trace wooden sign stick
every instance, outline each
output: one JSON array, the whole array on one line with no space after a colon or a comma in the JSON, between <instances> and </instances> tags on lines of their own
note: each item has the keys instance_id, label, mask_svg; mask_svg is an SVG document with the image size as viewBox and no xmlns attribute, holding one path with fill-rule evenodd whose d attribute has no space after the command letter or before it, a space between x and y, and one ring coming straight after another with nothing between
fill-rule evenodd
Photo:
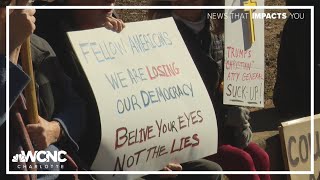
<instances>
[{"instance_id":1,"label":"wooden sign stick","mask_svg":"<svg viewBox=\"0 0 320 180\"><path fill-rule=\"evenodd\" d=\"M27 110L27 115L29 122L29 123L34 124L38 123L38 113L37 100L35 86L35 81L34 77L32 61L31 50L30 37L28 37L21 47L21 51L22 65L24 71L30 78L30 82L25 89L25 94Z\"/></svg>"}]
</instances>

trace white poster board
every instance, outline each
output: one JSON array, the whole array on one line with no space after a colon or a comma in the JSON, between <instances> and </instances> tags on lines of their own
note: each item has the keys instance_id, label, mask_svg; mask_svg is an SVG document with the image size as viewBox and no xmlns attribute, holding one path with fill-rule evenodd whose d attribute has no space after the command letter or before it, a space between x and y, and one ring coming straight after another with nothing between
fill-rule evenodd
<instances>
[{"instance_id":1,"label":"white poster board","mask_svg":"<svg viewBox=\"0 0 320 180\"><path fill-rule=\"evenodd\" d=\"M314 123L314 154L311 154L311 135L310 131L311 125L311 118L309 117L299 119L282 123L280 129L280 133L284 159L287 170L294 171L311 171L311 157L314 156L314 174L298 175L293 174L289 175L288 179L295 180L318 180L320 177L320 134L319 136L320 128L320 114L315 116Z\"/></svg>"},{"instance_id":2,"label":"white poster board","mask_svg":"<svg viewBox=\"0 0 320 180\"><path fill-rule=\"evenodd\" d=\"M119 34L103 28L72 32L68 32L68 37L93 90L99 110L101 121L102 134L100 147L92 167L95 171L132 170L146 171L151 170L161 170L168 162L177 162L181 163L201 158L216 153L217 149L217 128L214 110L207 91L179 32L172 18L132 23L127 23L125 29Z\"/></svg>"},{"instance_id":3,"label":"white poster board","mask_svg":"<svg viewBox=\"0 0 320 180\"><path fill-rule=\"evenodd\" d=\"M265 11L262 9L226 9L225 12L227 16L225 20L225 52L224 75L224 94L223 98L224 104L245 106L258 107L264 107L264 21L261 15ZM264 6L264 1L262 0L226 0L226 6Z\"/></svg>"}]
</instances>

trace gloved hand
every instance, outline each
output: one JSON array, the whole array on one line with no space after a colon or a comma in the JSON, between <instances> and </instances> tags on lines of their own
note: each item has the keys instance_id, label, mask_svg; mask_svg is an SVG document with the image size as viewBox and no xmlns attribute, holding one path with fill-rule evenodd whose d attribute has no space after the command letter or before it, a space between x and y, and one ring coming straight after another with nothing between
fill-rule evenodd
<instances>
[{"instance_id":1,"label":"gloved hand","mask_svg":"<svg viewBox=\"0 0 320 180\"><path fill-rule=\"evenodd\" d=\"M248 146L252 139L252 133L249 121L250 117L250 112L247 108L243 107L232 107L228 109L227 113L227 117L225 121L225 126L233 127L234 131L232 132L233 134L233 146L237 147L242 149Z\"/></svg>"},{"instance_id":2,"label":"gloved hand","mask_svg":"<svg viewBox=\"0 0 320 180\"><path fill-rule=\"evenodd\" d=\"M239 107L236 106L228 108L227 113L227 117L224 123L226 127L227 126L241 128L247 124L250 118L250 112L247 108L243 107Z\"/></svg>"},{"instance_id":3,"label":"gloved hand","mask_svg":"<svg viewBox=\"0 0 320 180\"><path fill-rule=\"evenodd\" d=\"M233 146L243 149L243 148L247 147L250 142L251 142L252 138L252 131L250 127L250 123L249 126L243 129L238 131L236 130L234 133L234 142Z\"/></svg>"}]
</instances>

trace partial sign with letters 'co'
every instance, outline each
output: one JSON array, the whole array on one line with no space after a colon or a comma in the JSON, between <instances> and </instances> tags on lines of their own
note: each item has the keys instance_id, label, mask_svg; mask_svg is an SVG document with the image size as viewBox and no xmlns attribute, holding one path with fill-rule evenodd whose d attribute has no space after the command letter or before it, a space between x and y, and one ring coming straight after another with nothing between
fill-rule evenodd
<instances>
[{"instance_id":1,"label":"partial sign with letters 'co'","mask_svg":"<svg viewBox=\"0 0 320 180\"><path fill-rule=\"evenodd\" d=\"M120 34L102 28L67 33L82 67L89 81L98 105L101 121L101 144L92 168L99 171L138 170L160 170L169 162L184 162L201 158L216 153L217 147L217 128L214 110L207 91L179 32L172 18L165 19L130 23L126 23L126 27Z\"/></svg>"},{"instance_id":2,"label":"partial sign with letters 'co'","mask_svg":"<svg viewBox=\"0 0 320 180\"><path fill-rule=\"evenodd\" d=\"M224 104L245 106L258 107L264 107L264 20L254 18L256 14L263 13L263 9L251 9L225 9L228 18L225 19L225 52L224 75ZM230 0L225 2L227 6L263 6L264 4L263 0L238 0L232 1Z\"/></svg>"},{"instance_id":3,"label":"partial sign with letters 'co'","mask_svg":"<svg viewBox=\"0 0 320 180\"><path fill-rule=\"evenodd\" d=\"M284 159L287 170L292 171L311 171L311 159L314 158L314 174L307 174L303 175L291 174L289 176L291 180L299 180L303 179L312 180L318 180L320 177L320 134L319 136L320 128L320 114L314 116L314 142L311 141L311 117L307 117L286 122L282 122L280 129L280 134L283 152ZM311 146L312 142L314 146L314 152L315 153L311 154Z\"/></svg>"}]
</instances>

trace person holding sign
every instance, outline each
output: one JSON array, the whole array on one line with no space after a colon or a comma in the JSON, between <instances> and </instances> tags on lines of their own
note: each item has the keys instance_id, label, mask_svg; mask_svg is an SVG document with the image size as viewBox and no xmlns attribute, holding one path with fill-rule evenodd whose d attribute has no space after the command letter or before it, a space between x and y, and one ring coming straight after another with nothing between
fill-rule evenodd
<instances>
[{"instance_id":1,"label":"person holding sign","mask_svg":"<svg viewBox=\"0 0 320 180\"><path fill-rule=\"evenodd\" d=\"M39 115L38 119L39 123L26 125L26 129L32 142L34 148L38 151L42 151L54 153L60 152L62 149L71 152L76 152L78 148L77 142L79 141L84 125L85 114L84 103L75 93L71 85L71 81L64 73L59 65L55 54L48 43L43 39L35 35L31 35L31 53L34 66L36 86L38 94L38 105ZM10 30L18 30L15 32L10 33L10 48L17 49L15 57L18 57L20 51L20 47L24 40L21 38L29 36L35 30L35 23L34 10L14 10L10 15L10 26L15 27ZM65 165L61 165L60 162L38 162L37 170L55 171L63 170ZM60 175L56 174L54 175L38 175L38 179L55 179ZM11 58L15 60L14 64L18 64L18 58ZM26 32L20 29L33 29ZM12 167L17 170L24 170L18 167ZM17 37L21 37L18 42Z\"/></svg>"},{"instance_id":2,"label":"person holding sign","mask_svg":"<svg viewBox=\"0 0 320 180\"><path fill-rule=\"evenodd\" d=\"M12 24L16 27L21 27L19 31L15 32L15 36L13 36L13 42L17 42L15 47L10 48L9 53L9 57L10 61L9 68L11 79L10 87L10 92L9 103L10 107L12 106L18 96L22 91L29 80L28 76L15 64L19 55L19 50L22 43L26 38L28 36L33 32L35 27L34 23L34 19L33 14L36 12L33 10L27 10L25 11L19 11L18 10L19 14L24 14L24 16L18 16L19 22L21 23ZM1 1L0 14L0 100L0 159L2 160L0 164L0 179L4 179L8 178L5 172L5 160L6 158L5 153L6 143L5 145L6 129L5 123L6 119L6 107L5 103L6 95L6 62L5 58L6 48L6 11L5 6L10 4L12 2L10 1Z\"/></svg>"},{"instance_id":3,"label":"person holding sign","mask_svg":"<svg viewBox=\"0 0 320 180\"><path fill-rule=\"evenodd\" d=\"M33 32L35 28L35 20L34 16L35 10L25 10L23 11L15 11L20 13L19 15L13 16L9 18L15 18L15 20L20 21L15 24L12 24L12 26L17 26L21 24L25 25L18 31L14 31L18 28L12 28L12 33L11 31L12 37L12 43L9 50L10 66L10 70L14 71L16 76L11 77L16 84L14 85L19 85L23 84L24 85L28 82L27 78L23 72L16 66L18 59L21 44L23 43L27 36ZM1 6L0 16L1 20L0 21L0 56L1 60L0 61L1 65L0 72L1 76L0 81L1 79L1 83L0 89L1 99L4 98L0 105L0 127L5 121L5 96L6 92L5 87L5 83L6 79L5 74L5 64L6 66L5 60L6 46L5 42L6 38L6 15L5 8ZM20 91L22 91L20 87L17 87L17 89L10 89L10 108ZM6 2L10 4L12 2L8 1Z\"/></svg>"},{"instance_id":4,"label":"person holding sign","mask_svg":"<svg viewBox=\"0 0 320 180\"><path fill-rule=\"evenodd\" d=\"M15 10L10 11L10 35L9 57L10 61L9 65L10 79L9 85L10 89L9 98L9 102L10 110L13 105L29 81L29 77L23 72L18 64L18 60L22 43L32 34L35 29L35 10L30 9L28 10ZM5 160L5 133L6 131L4 121L5 123L5 116L6 112L5 105L5 84L6 80L5 71L5 61L4 57L5 51L5 32L6 25L5 20L6 16L5 12L5 8L1 7L0 12L0 28L1 26L0 32L1 36L0 47L1 60L0 61L0 93L1 97L0 106L0 116L1 120L0 125L1 148L0 151L1 159ZM20 3L17 5L25 5L28 1L18 1L20 2L12 1L7 1L7 4L15 5L15 3ZM4 173L5 167L5 161L2 161L0 171ZM1 173L1 178L8 178L7 175ZM12 152L16 150L15 147L9 151ZM19 146L19 144L14 144L14 146ZM12 140L15 138L11 136ZM11 120L10 123L14 123ZM46 176L47 178L50 176Z\"/></svg>"},{"instance_id":5,"label":"person holding sign","mask_svg":"<svg viewBox=\"0 0 320 180\"><path fill-rule=\"evenodd\" d=\"M219 144L218 153L207 158L208 159L218 163L225 170L229 170L254 171L258 170L268 171L270 167L268 154L256 144L251 142L252 132L248 121L250 118L248 109L243 107L233 107L223 105L222 101L223 93L222 94L223 78L224 50L224 28L223 13L216 10L207 11L201 10L149 10L149 18L155 19L172 16L175 20L178 28L205 84L216 112L219 130ZM186 0L177 0L172 2L166 1L153 1L151 5L181 5L185 6L204 5L222 5L221 1L198 0L200 1ZM228 175L229 179L251 179L258 180L260 179L267 180L271 179L269 175ZM212 19L208 18L208 13L222 15L222 18ZM236 161L242 163L233 163Z\"/></svg>"},{"instance_id":6,"label":"person holding sign","mask_svg":"<svg viewBox=\"0 0 320 180\"><path fill-rule=\"evenodd\" d=\"M76 30L81 30L91 28L103 27L103 19L102 17L106 16L99 10L93 11L81 10L72 11L71 17L72 21L70 21L68 25L70 29L64 29L65 31ZM210 171L219 171L221 170L220 166L213 162L203 159L201 160L193 161L181 164L175 163L170 163L162 169L168 171L192 170L196 170L201 171L205 170ZM201 176L201 179L210 179L214 180L221 179L221 175L207 175L205 176ZM99 137L93 138L94 134L98 134L98 132L94 133L90 132L90 138L87 138L91 141L90 143L96 142L96 140L100 140ZM80 4L83 5L106 5L97 3L103 1L87 1L87 4ZM75 5L80 5L79 2L84 3L84 0L80 1L75 1L69 0L68 3L78 3ZM91 118L91 125L97 119ZM183 178L188 178L185 176L177 176L178 179ZM89 86L83 88L79 88L83 90L87 88L87 90ZM75 75L78 80L84 75L80 75L78 79ZM88 146L89 148L94 147L92 146ZM110 11L103 11L104 13ZM86 15L85 19L82 18ZM89 97L87 101L90 101ZM150 178L148 176L144 178ZM155 178L153 175L151 178ZM99 129L98 127L94 130ZM99 145L100 142L96 143ZM71 4L74 5L76 4ZM111 27L106 27L109 28ZM63 43L66 44L68 43ZM155 177L158 178L160 177Z\"/></svg>"},{"instance_id":7,"label":"person holding sign","mask_svg":"<svg viewBox=\"0 0 320 180\"><path fill-rule=\"evenodd\" d=\"M87 95L92 93L88 87L85 75L78 68L77 60L75 59L69 45L69 41L66 35L66 32L71 31L89 29L101 27L105 27L113 31L118 32L122 31L125 26L122 20L118 18L114 11L111 8L106 10L70 10L60 11L54 10L38 11L37 16L37 29L34 33L46 39L53 48L59 58L61 66L63 67L65 72L72 80L76 91L87 103L87 108L88 116L90 116L90 123L88 123L85 132L85 138L83 138L79 144L80 148L80 158L86 165L90 166L95 158L100 142L101 135L100 128L100 121L95 102L93 102L93 97ZM116 2L113 0L108 1L102 0L66 0L63 2L56 1L46 4L50 6L52 5L85 6L92 5L99 6L113 6ZM52 26L52 24L56 24L56 26Z\"/></svg>"}]
</instances>

